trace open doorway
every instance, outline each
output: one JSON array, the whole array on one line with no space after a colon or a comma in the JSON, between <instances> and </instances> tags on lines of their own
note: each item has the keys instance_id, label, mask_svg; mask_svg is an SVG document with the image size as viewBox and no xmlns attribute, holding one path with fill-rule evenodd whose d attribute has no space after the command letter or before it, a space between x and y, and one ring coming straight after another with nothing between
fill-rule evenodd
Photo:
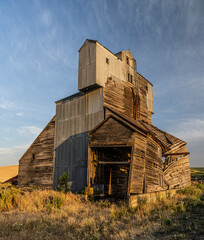
<instances>
[{"instance_id":1,"label":"open doorway","mask_svg":"<svg viewBox=\"0 0 204 240\"><path fill-rule=\"evenodd\" d=\"M113 196L119 198L123 198L127 196L128 186L129 173L130 169L131 153L131 147L104 147L100 148L95 148L94 150L97 163L96 170L96 172L94 182L97 187L101 188L104 195L107 196Z\"/></svg>"}]
</instances>

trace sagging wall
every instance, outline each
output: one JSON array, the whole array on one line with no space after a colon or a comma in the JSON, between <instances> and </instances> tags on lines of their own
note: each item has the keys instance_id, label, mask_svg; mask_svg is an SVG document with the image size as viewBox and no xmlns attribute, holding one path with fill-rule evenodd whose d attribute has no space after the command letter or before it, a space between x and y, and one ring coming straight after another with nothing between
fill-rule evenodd
<instances>
[{"instance_id":1,"label":"sagging wall","mask_svg":"<svg viewBox=\"0 0 204 240\"><path fill-rule=\"evenodd\" d=\"M188 155L182 154L178 154L180 155L171 155L167 156L165 160L164 177L164 181L168 189L176 188L181 187L186 187L190 185L191 185L191 177L189 159ZM178 153L186 153L187 149L186 144L175 149L169 152L173 154Z\"/></svg>"},{"instance_id":2,"label":"sagging wall","mask_svg":"<svg viewBox=\"0 0 204 240\"><path fill-rule=\"evenodd\" d=\"M144 191L145 166L146 150L146 140L147 142L146 136L142 136L142 135L138 133L134 133L134 138L135 138L134 142L134 146L133 148L131 164L130 169L131 169L130 176L130 185L129 190L130 188L130 194L134 194L143 193Z\"/></svg>"},{"instance_id":3,"label":"sagging wall","mask_svg":"<svg viewBox=\"0 0 204 240\"><path fill-rule=\"evenodd\" d=\"M27 186L31 184L39 186L47 187L51 188L53 185L53 155L54 143L55 121L55 116L48 124L25 153L19 161L18 184L21 186Z\"/></svg>"},{"instance_id":4,"label":"sagging wall","mask_svg":"<svg viewBox=\"0 0 204 240\"><path fill-rule=\"evenodd\" d=\"M94 128L98 124L103 120L103 89L99 88L74 99L64 100L57 102L56 107L56 118L55 141L55 160L54 183L54 187L56 188L58 179L65 171L69 171L70 173L71 190L74 192L79 191L86 185L87 181L87 170L88 148L88 132Z\"/></svg>"},{"instance_id":5,"label":"sagging wall","mask_svg":"<svg viewBox=\"0 0 204 240\"><path fill-rule=\"evenodd\" d=\"M164 185L163 176L163 167L162 154L162 150L159 144L153 139L149 136L147 139L146 152L145 171L146 172L145 181L146 187L145 185L146 191L144 192L151 192L160 191L165 189Z\"/></svg>"},{"instance_id":6,"label":"sagging wall","mask_svg":"<svg viewBox=\"0 0 204 240\"><path fill-rule=\"evenodd\" d=\"M163 166L161 152L161 148L150 136L146 137L136 132L134 135L135 140L134 145L132 161L131 165L130 182L130 194L134 194L150 192L158 191L163 190Z\"/></svg>"}]
</instances>

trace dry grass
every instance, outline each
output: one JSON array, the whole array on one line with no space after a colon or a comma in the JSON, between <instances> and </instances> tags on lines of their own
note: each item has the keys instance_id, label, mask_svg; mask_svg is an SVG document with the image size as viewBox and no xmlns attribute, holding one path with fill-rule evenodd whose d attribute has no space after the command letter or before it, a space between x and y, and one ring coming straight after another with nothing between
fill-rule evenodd
<instances>
[{"instance_id":1,"label":"dry grass","mask_svg":"<svg viewBox=\"0 0 204 240\"><path fill-rule=\"evenodd\" d=\"M31 188L27 189L17 188L12 187L8 184L0 185L0 239L54 239L125 239L203 239L204 235L204 219L202 213L204 206L203 196L204 186L203 184L192 186L178 192L176 196L167 199L154 204L141 203L141 205L135 209L129 208L123 203L116 204L105 201L95 201L86 200L83 195L75 195L71 193L66 194L50 190L44 190Z\"/></svg>"},{"instance_id":2,"label":"dry grass","mask_svg":"<svg viewBox=\"0 0 204 240\"><path fill-rule=\"evenodd\" d=\"M8 166L0 167L0 183L5 181L17 175L18 173L18 165L14 165L12 166Z\"/></svg>"}]
</instances>

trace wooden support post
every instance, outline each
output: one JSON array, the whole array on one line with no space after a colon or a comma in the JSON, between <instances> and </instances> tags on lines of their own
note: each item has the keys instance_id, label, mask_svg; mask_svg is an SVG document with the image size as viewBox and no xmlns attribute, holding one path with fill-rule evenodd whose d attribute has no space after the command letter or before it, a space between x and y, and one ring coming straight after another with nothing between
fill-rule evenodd
<instances>
[{"instance_id":1,"label":"wooden support post","mask_svg":"<svg viewBox=\"0 0 204 240\"><path fill-rule=\"evenodd\" d=\"M110 172L109 181L109 186L108 195L111 195L112 193L112 184L111 186L112 183L111 182L112 178L111 180L112 176L112 168L110 168Z\"/></svg>"}]
</instances>

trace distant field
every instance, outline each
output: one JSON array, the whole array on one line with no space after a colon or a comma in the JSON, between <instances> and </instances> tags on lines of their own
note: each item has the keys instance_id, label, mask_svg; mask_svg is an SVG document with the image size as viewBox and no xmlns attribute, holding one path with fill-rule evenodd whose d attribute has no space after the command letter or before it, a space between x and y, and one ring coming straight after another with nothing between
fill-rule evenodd
<instances>
[{"instance_id":1,"label":"distant field","mask_svg":"<svg viewBox=\"0 0 204 240\"><path fill-rule=\"evenodd\" d=\"M200 167L194 167L196 168L192 167L191 168L191 174L193 177L204 178L204 168Z\"/></svg>"},{"instance_id":2,"label":"distant field","mask_svg":"<svg viewBox=\"0 0 204 240\"><path fill-rule=\"evenodd\" d=\"M3 182L17 175L18 173L18 165L11 165L13 166L8 166L0 167L0 182Z\"/></svg>"}]
</instances>

